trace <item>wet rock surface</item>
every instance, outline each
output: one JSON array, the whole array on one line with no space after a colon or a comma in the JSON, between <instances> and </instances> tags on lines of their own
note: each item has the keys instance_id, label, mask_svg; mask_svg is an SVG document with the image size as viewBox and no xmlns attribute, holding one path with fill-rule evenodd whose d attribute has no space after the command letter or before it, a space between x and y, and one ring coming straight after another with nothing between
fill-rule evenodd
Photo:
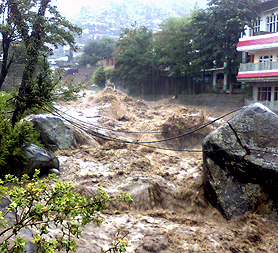
<instances>
[{"instance_id":1,"label":"wet rock surface","mask_svg":"<svg viewBox=\"0 0 278 253\"><path fill-rule=\"evenodd\" d=\"M29 174L27 175L31 176L34 174L36 169L40 169L41 174L45 175L49 173L54 173L58 175L60 174L59 169L59 161L56 156L52 153L41 147L34 144L25 147L23 151L24 151L27 157L27 163L25 167L22 172L22 174Z\"/></svg>"},{"instance_id":2,"label":"wet rock surface","mask_svg":"<svg viewBox=\"0 0 278 253\"><path fill-rule=\"evenodd\" d=\"M69 127L59 118L51 116L43 115L35 115L31 120L33 123L35 128L40 134L40 140L42 144L46 147L46 149L53 151L60 149L69 149L72 147L76 147L76 142L73 133Z\"/></svg>"},{"instance_id":3,"label":"wet rock surface","mask_svg":"<svg viewBox=\"0 0 278 253\"><path fill-rule=\"evenodd\" d=\"M204 158L204 175L205 195L213 206L217 207L224 217L229 219L234 216L238 215L242 215L249 211L276 216L277 214L275 207L278 203L278 198L277 194L278 188L278 143L277 145L278 134L276 130L278 126L278 119L277 115L261 104L257 103L244 108L227 122L207 136L203 142Z\"/></svg>"}]
</instances>

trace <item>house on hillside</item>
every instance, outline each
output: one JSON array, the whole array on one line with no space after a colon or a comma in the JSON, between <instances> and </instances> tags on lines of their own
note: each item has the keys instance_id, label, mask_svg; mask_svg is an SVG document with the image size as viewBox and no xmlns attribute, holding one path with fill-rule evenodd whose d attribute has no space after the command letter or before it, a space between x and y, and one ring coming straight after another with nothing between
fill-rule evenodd
<instances>
[{"instance_id":1,"label":"house on hillside","mask_svg":"<svg viewBox=\"0 0 278 253\"><path fill-rule=\"evenodd\" d=\"M111 57L107 57L100 61L100 63L101 61L106 69L111 69L112 67L112 70L115 66L115 59L114 59Z\"/></svg>"},{"instance_id":2,"label":"house on hillside","mask_svg":"<svg viewBox=\"0 0 278 253\"><path fill-rule=\"evenodd\" d=\"M260 18L254 23L253 28L247 28L245 35L240 38L237 46L237 50L242 53L242 60L237 77L237 80L244 85L249 85L253 87L253 99L247 102L259 101L266 105L273 110L278 110L278 0L265 0L261 2L261 9Z\"/></svg>"}]
</instances>

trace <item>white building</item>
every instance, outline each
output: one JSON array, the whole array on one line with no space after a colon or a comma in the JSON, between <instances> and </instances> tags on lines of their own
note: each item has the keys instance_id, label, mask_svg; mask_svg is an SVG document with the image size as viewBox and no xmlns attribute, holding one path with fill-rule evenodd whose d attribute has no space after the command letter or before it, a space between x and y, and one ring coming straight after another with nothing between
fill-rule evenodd
<instances>
[{"instance_id":1,"label":"white building","mask_svg":"<svg viewBox=\"0 0 278 253\"><path fill-rule=\"evenodd\" d=\"M252 85L253 89L253 100L249 102L260 101L269 107L274 110L278 110L278 0L265 0L261 2L261 10L260 17L254 24L253 29L247 28L246 33L241 39L240 37L237 47L238 51L242 52L242 62L237 76L237 80L242 83Z\"/></svg>"}]
</instances>

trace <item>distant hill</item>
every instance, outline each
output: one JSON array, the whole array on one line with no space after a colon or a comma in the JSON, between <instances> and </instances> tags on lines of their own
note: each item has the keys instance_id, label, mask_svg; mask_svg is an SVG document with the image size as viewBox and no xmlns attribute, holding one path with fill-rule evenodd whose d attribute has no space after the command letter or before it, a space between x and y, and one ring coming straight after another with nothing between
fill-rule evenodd
<instances>
[{"instance_id":1,"label":"distant hill","mask_svg":"<svg viewBox=\"0 0 278 253\"><path fill-rule=\"evenodd\" d=\"M83 36L79 43L85 43L89 40L92 40L102 36L117 37L119 34L121 28L130 27L136 23L137 26L146 26L155 30L159 29L159 24L170 17L180 17L189 13L195 7L197 1L197 6L203 8L206 6L207 0L191 1L193 0L162 0L158 1L150 0L102 0L96 5L81 7L80 11L71 21L76 24L80 25L83 29Z\"/></svg>"}]
</instances>

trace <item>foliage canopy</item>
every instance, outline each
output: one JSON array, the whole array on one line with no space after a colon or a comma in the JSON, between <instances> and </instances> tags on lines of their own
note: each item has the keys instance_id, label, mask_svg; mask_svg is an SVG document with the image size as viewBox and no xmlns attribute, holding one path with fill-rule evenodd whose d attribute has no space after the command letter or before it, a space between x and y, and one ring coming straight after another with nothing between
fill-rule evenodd
<instances>
[{"instance_id":1,"label":"foliage canopy","mask_svg":"<svg viewBox=\"0 0 278 253\"><path fill-rule=\"evenodd\" d=\"M193 35L194 47L199 52L199 56L203 59L199 62L204 66L212 65L214 60L217 67L222 67L224 62L231 64L231 62L237 60L238 53L236 50L236 46L241 35L245 30L245 26L248 25L252 28L252 21L258 19L258 12L260 4L260 0L248 0L244 1L236 0L232 1L228 0L211 0L208 4L208 8L204 10L197 10L192 13L192 25L196 31Z\"/></svg>"},{"instance_id":2,"label":"foliage canopy","mask_svg":"<svg viewBox=\"0 0 278 253\"><path fill-rule=\"evenodd\" d=\"M90 42L90 43L86 45L80 58L79 61L80 66L87 66L85 65L95 66L98 62L99 61L103 59L111 56L115 49L115 40L110 38L104 37L103 37L99 40L94 40Z\"/></svg>"},{"instance_id":3,"label":"foliage canopy","mask_svg":"<svg viewBox=\"0 0 278 253\"><path fill-rule=\"evenodd\" d=\"M115 72L114 77L123 82L124 86L129 89L131 93L139 93L143 89L143 85L151 83L153 74L155 70L156 65L156 61L153 49L153 31L143 26L138 28L136 27L123 29L116 47L116 51L114 52L115 64Z\"/></svg>"},{"instance_id":4,"label":"foliage canopy","mask_svg":"<svg viewBox=\"0 0 278 253\"><path fill-rule=\"evenodd\" d=\"M15 0L2 0L0 4L0 14L3 21L0 25L0 31L4 39L2 45L3 52L7 52L3 55L2 74L2 81L4 81L9 68L14 59L13 56L8 54L12 51L8 50L12 44L18 44L23 45L26 59L21 83L18 94L15 101L15 110L12 119L13 126L20 119L27 108L32 107L35 103L31 100L34 100L34 86L41 88L46 88L46 91L53 89L53 84L50 80L50 73L46 58L51 54L53 46L64 45L68 44L73 51L75 48L75 34L81 34L81 28L72 24L59 14L56 8L51 4L51 0L25 0L21 1ZM43 92L38 95L47 93ZM0 86L1 84L1 76L0 78ZM43 67L39 68L40 64ZM48 98L41 96L45 99Z\"/></svg>"},{"instance_id":5,"label":"foliage canopy","mask_svg":"<svg viewBox=\"0 0 278 253\"><path fill-rule=\"evenodd\" d=\"M168 20L161 24L162 31L155 36L154 46L154 50L157 58L160 69L164 69L168 68L168 75L173 76L180 77L188 74L191 70L192 52L190 22L189 16L178 18L169 18Z\"/></svg>"},{"instance_id":6,"label":"foliage canopy","mask_svg":"<svg viewBox=\"0 0 278 253\"><path fill-rule=\"evenodd\" d=\"M236 50L236 46L241 35L244 31L246 25L252 26L252 21L258 17L258 12L260 4L260 0L249 0L245 1L237 0L210 0L207 9L194 9L190 15L179 18L170 18L160 25L161 31L154 34L145 27L128 29L123 29L114 54L116 62L116 69L114 77L132 92L144 86L158 86L161 79L165 84L171 79L175 79L177 85L191 85L191 80L193 75L201 75L200 71L208 68L217 67L223 67L224 63L226 67L225 71L231 75L236 73L239 62L239 54ZM157 83L153 84L154 79Z\"/></svg>"}]
</instances>

